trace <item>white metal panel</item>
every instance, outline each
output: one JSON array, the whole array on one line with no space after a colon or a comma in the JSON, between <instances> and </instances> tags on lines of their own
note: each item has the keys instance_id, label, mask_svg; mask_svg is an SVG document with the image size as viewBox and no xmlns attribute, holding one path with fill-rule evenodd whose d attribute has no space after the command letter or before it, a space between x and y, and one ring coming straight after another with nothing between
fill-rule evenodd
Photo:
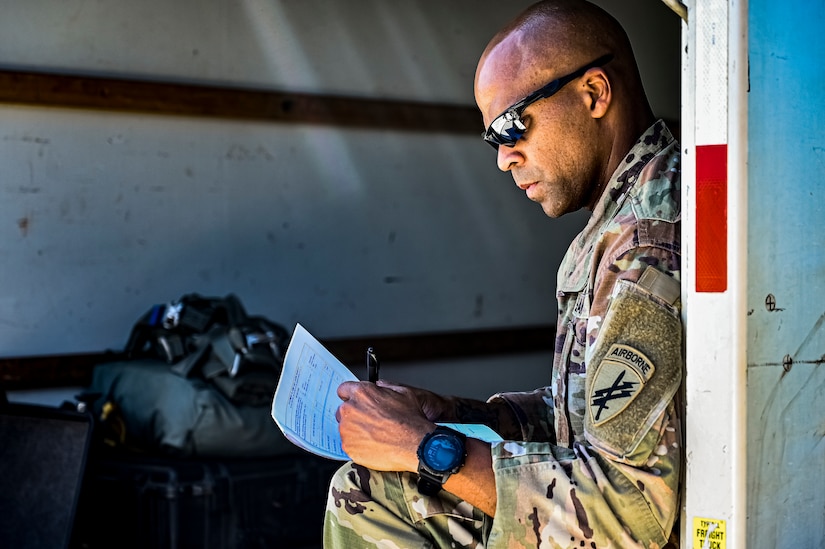
<instances>
[{"instance_id":1,"label":"white metal panel","mask_svg":"<svg viewBox=\"0 0 825 549\"><path fill-rule=\"evenodd\" d=\"M745 546L745 427L746 405L744 296L746 276L746 173L743 152L747 147L742 124L746 110L746 73L745 52L740 46L745 27L741 23L743 3L720 0L697 0L690 3L686 37L685 72L683 112L684 134L684 214L683 225L685 272L683 291L686 319L686 450L687 460L683 546L690 547L712 546L711 541L720 542L727 548ZM727 216L727 280L724 291L697 292L697 270L703 267L697 263L697 149L706 146L727 146L727 209L722 214Z\"/></svg>"},{"instance_id":2,"label":"white metal panel","mask_svg":"<svg viewBox=\"0 0 825 549\"><path fill-rule=\"evenodd\" d=\"M713 81L722 66L712 53L702 57L703 49L719 47L717 31L723 28L722 2L695 2L690 18L687 59L686 108L695 118L694 148L686 138L687 150L718 142L721 120L727 124L729 287L721 294L696 294L692 281L687 280L687 410L686 546L702 547L692 530L696 516L726 521L725 547L825 547L825 445L823 439L825 384L825 312L825 166L824 113L820 96L825 84L825 43L820 36L825 23L821 2L801 0L789 3L753 0L727 3L727 112L721 117ZM687 243L694 242L695 226L686 217ZM688 263L696 255L694 250L686 254ZM685 200L696 197L688 187ZM689 186L696 176L685 176ZM696 273L688 267L688 278Z\"/></svg>"},{"instance_id":3,"label":"white metal panel","mask_svg":"<svg viewBox=\"0 0 825 549\"><path fill-rule=\"evenodd\" d=\"M288 90L472 104L472 80L479 53L499 26L531 3L527 0L501 2L454 0L450 2L363 0L173 0L99 0L91 3L84 0L0 0L0 66L30 67L61 71L127 76L178 81L203 81Z\"/></svg>"},{"instance_id":4,"label":"white metal panel","mask_svg":"<svg viewBox=\"0 0 825 549\"><path fill-rule=\"evenodd\" d=\"M193 290L213 296L235 291L250 310L290 325L299 319L320 337L513 326L555 322L554 270L587 214L551 221L495 168L494 154L477 136L455 136L76 111L2 106L0 110L0 257L0 356L85 352L123 345L129 326L152 304ZM0 64L70 72L114 73L137 77L270 85L277 88L428 100L472 101L472 77L479 54L493 32L529 2L472 1L387 3L383 1L261 0L30 1L0 0ZM660 58L665 50L677 59L678 43L669 44L679 20L663 6L653 19L639 20L645 2L606 1L633 30L632 38L648 80L671 74ZM653 99L654 106L679 104L674 81Z\"/></svg>"},{"instance_id":5,"label":"white metal panel","mask_svg":"<svg viewBox=\"0 0 825 549\"><path fill-rule=\"evenodd\" d=\"M29 109L0 110L0 165L5 166L0 183L0 219L5 219L0 240L0 303L0 354L7 356L122 348L132 323L152 305L194 291L207 295L238 294L251 313L264 314L291 327L298 319L323 337L553 323L555 267L579 226L551 221L515 187L510 176L496 171L492 151L477 138L294 126L287 133L272 125Z\"/></svg>"},{"instance_id":6,"label":"white metal panel","mask_svg":"<svg viewBox=\"0 0 825 549\"><path fill-rule=\"evenodd\" d=\"M0 0L0 66L190 82L209 82L272 89L465 104L473 105L472 85L476 63L488 40L504 23L534 2L527 0L496 2L488 0L407 0L401 3L384 0L139 0L60 0ZM634 46L651 103L657 115L673 120L679 117L678 74L673 58L678 55L678 38L671 34L676 20L665 6L648 0L596 0L625 25Z\"/></svg>"}]
</instances>

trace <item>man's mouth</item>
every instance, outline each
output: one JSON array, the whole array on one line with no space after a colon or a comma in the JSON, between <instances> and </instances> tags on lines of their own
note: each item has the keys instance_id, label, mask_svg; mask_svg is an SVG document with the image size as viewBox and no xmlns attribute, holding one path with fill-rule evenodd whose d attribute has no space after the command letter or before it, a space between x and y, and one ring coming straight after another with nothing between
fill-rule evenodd
<instances>
[{"instance_id":1,"label":"man's mouth","mask_svg":"<svg viewBox=\"0 0 825 549\"><path fill-rule=\"evenodd\" d=\"M537 182L533 181L534 182L528 182L518 183L517 185L520 189L524 191L528 199L535 200L534 194L536 193L538 189Z\"/></svg>"}]
</instances>

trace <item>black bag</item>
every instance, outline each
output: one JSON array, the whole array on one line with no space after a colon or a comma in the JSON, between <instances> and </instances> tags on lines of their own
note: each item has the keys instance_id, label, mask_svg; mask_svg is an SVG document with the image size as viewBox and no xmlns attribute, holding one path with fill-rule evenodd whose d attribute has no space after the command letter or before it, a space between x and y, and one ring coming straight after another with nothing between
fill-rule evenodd
<instances>
[{"instance_id":1,"label":"black bag","mask_svg":"<svg viewBox=\"0 0 825 549\"><path fill-rule=\"evenodd\" d=\"M194 548L235 549L321 548L325 502L330 479L341 463L305 453L299 456L283 456L255 459L172 459L165 457L132 455L100 458L89 471L78 515L78 546L87 549L174 549Z\"/></svg>"},{"instance_id":2,"label":"black bag","mask_svg":"<svg viewBox=\"0 0 825 549\"><path fill-rule=\"evenodd\" d=\"M291 444L284 439L270 417L270 409L289 335L283 327L263 317L248 315L237 297L207 298L193 293L167 304L154 306L134 324L123 354L125 359L96 365L88 393L102 395L94 403L94 414L100 421L104 443L134 450L189 456L223 457L240 456L270 456L290 451Z\"/></svg>"},{"instance_id":3,"label":"black bag","mask_svg":"<svg viewBox=\"0 0 825 549\"><path fill-rule=\"evenodd\" d=\"M223 298L206 298L196 294L187 294L178 300L164 305L155 305L134 325L125 348L125 354L128 359L147 358L163 360L172 366L172 371L187 378L199 375L212 382L234 402L254 406L269 405L290 335L283 327L260 316L248 316L237 296L231 294Z\"/></svg>"}]
</instances>

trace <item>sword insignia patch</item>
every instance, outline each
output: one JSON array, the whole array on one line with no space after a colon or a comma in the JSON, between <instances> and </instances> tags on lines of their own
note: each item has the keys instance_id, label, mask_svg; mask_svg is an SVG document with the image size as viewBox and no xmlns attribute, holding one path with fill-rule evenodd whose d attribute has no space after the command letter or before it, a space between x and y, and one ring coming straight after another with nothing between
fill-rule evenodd
<instances>
[{"instance_id":1,"label":"sword insignia patch","mask_svg":"<svg viewBox=\"0 0 825 549\"><path fill-rule=\"evenodd\" d=\"M600 425L610 420L630 405L653 375L655 368L651 361L641 352L629 346L620 344L613 344L596 369L588 396L590 418L594 426Z\"/></svg>"}]
</instances>

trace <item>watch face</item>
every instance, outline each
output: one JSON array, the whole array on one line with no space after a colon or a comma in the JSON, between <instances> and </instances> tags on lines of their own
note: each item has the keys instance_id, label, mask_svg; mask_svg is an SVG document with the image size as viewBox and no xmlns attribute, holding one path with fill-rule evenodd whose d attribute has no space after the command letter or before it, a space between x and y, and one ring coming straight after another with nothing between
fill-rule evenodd
<instances>
[{"instance_id":1,"label":"watch face","mask_svg":"<svg viewBox=\"0 0 825 549\"><path fill-rule=\"evenodd\" d=\"M463 448L461 442L457 437L446 434L436 434L427 442L423 450L422 459L428 467L439 472L443 472L450 471L460 463L463 457Z\"/></svg>"}]
</instances>

